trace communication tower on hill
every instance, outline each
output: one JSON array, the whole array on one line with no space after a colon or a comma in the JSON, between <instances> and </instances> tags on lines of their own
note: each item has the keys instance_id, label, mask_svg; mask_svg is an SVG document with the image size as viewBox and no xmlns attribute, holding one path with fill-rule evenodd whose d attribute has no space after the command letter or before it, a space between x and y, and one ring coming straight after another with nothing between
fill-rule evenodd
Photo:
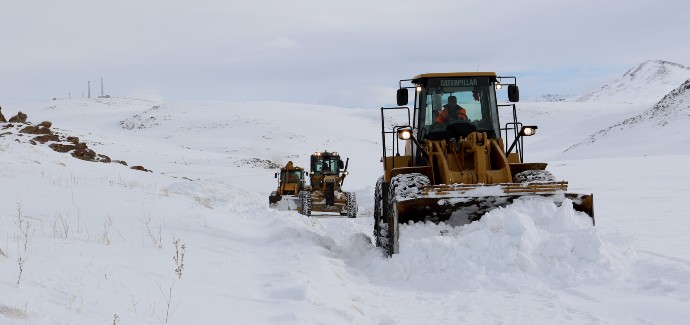
<instances>
[{"instance_id":1,"label":"communication tower on hill","mask_svg":"<svg viewBox=\"0 0 690 325\"><path fill-rule=\"evenodd\" d=\"M103 79L101 76L101 95L97 98L109 98L112 96L108 95L105 95L104 92Z\"/></svg>"}]
</instances>

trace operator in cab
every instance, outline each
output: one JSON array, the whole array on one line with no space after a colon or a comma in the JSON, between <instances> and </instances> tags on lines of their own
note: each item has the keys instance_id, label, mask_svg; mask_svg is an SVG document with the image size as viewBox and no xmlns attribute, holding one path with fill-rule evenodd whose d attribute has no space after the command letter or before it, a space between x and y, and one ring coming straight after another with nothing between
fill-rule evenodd
<instances>
[{"instance_id":1,"label":"operator in cab","mask_svg":"<svg viewBox=\"0 0 690 325\"><path fill-rule=\"evenodd\" d=\"M467 113L464 108L457 104L457 97L452 95L448 97L448 104L444 105L442 110L438 116L437 115L436 122L441 125L442 125L458 120L468 120Z\"/></svg>"}]
</instances>

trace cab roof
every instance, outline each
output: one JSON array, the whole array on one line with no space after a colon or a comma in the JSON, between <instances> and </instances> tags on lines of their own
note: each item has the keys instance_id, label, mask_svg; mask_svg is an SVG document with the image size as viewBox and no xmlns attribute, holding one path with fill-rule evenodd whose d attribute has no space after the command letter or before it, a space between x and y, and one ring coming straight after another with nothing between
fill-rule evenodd
<instances>
[{"instance_id":1,"label":"cab roof","mask_svg":"<svg viewBox=\"0 0 690 325\"><path fill-rule=\"evenodd\" d=\"M429 73L421 74L416 76L411 80L418 80L424 78L447 77L491 77L496 78L497 76L495 72L447 72L443 73Z\"/></svg>"}]
</instances>

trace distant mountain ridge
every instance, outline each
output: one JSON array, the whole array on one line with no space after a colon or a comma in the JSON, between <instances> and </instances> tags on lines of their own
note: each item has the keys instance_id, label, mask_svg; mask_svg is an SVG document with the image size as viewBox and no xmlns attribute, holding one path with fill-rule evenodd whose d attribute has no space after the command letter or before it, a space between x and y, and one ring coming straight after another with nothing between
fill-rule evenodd
<instances>
[{"instance_id":1,"label":"distant mountain ridge","mask_svg":"<svg viewBox=\"0 0 690 325\"><path fill-rule=\"evenodd\" d=\"M665 95L690 78L690 68L684 66L680 64L661 60L648 60L635 67L630 69L619 78L597 90L585 94L576 98L575 101L580 102L596 101L607 102L640 103L649 102L658 102Z\"/></svg>"},{"instance_id":2,"label":"distant mountain ridge","mask_svg":"<svg viewBox=\"0 0 690 325\"><path fill-rule=\"evenodd\" d=\"M538 97L529 98L529 101L536 102L555 102L566 101L569 96L561 94L544 94L546 95L536 96Z\"/></svg>"}]
</instances>

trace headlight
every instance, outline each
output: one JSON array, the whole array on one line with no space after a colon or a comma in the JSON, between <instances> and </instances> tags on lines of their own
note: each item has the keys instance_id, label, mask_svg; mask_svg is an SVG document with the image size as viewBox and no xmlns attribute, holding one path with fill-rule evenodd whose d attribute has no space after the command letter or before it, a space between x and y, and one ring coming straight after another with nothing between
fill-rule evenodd
<instances>
[{"instance_id":1,"label":"headlight","mask_svg":"<svg viewBox=\"0 0 690 325\"><path fill-rule=\"evenodd\" d=\"M536 132L537 126L523 126L521 132L522 135L525 136L531 136L535 134Z\"/></svg>"},{"instance_id":2,"label":"headlight","mask_svg":"<svg viewBox=\"0 0 690 325\"><path fill-rule=\"evenodd\" d=\"M403 140L407 140L411 139L412 135L412 130L408 129L403 129L398 131L398 135L399 139Z\"/></svg>"}]
</instances>

